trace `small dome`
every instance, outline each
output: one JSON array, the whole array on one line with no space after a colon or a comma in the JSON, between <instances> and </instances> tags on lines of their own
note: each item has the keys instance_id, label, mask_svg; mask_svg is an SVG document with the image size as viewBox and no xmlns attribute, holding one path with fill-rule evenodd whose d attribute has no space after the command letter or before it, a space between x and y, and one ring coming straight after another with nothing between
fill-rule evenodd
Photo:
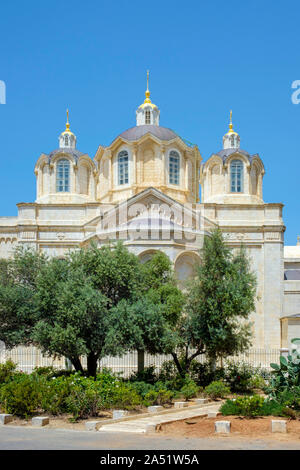
<instances>
[{"instance_id":1,"label":"small dome","mask_svg":"<svg viewBox=\"0 0 300 470\"><path fill-rule=\"evenodd\" d=\"M70 131L69 116L69 112L67 109L67 120L66 127L65 131L62 132L59 137L59 144L60 148L70 148L75 149L76 147L76 137L74 133Z\"/></svg>"},{"instance_id":2,"label":"small dome","mask_svg":"<svg viewBox=\"0 0 300 470\"><path fill-rule=\"evenodd\" d=\"M125 131L118 136L125 139L129 141L134 141L139 139L146 134L149 133L162 140L168 141L176 138L179 136L175 132L168 128L163 127L155 125L140 125L131 128Z\"/></svg>"},{"instance_id":3,"label":"small dome","mask_svg":"<svg viewBox=\"0 0 300 470\"><path fill-rule=\"evenodd\" d=\"M233 130L232 117L232 111L230 111L230 118L229 131L224 135L223 140L223 149L236 149L240 147L240 136Z\"/></svg>"},{"instance_id":4,"label":"small dome","mask_svg":"<svg viewBox=\"0 0 300 470\"><path fill-rule=\"evenodd\" d=\"M149 85L149 71L147 71L147 89L145 93L146 99L145 97L144 103L141 104L136 111L136 122L137 126L146 125L159 125L159 118L160 112L158 108L155 104L151 102L150 96Z\"/></svg>"}]
</instances>

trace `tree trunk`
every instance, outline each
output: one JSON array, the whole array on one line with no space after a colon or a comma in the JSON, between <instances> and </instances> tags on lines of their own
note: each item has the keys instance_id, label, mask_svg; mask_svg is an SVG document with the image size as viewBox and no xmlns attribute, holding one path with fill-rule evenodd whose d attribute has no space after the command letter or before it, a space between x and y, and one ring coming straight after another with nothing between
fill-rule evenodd
<instances>
[{"instance_id":1,"label":"tree trunk","mask_svg":"<svg viewBox=\"0 0 300 470\"><path fill-rule=\"evenodd\" d=\"M75 357L77 358L69 358L74 367L76 371L77 372L81 372L83 374L84 372L81 362L79 358L80 357Z\"/></svg>"},{"instance_id":2,"label":"tree trunk","mask_svg":"<svg viewBox=\"0 0 300 470\"><path fill-rule=\"evenodd\" d=\"M181 377L184 378L185 376L184 370L182 368L179 361L177 356L176 353L171 353L172 356L178 371Z\"/></svg>"},{"instance_id":3,"label":"tree trunk","mask_svg":"<svg viewBox=\"0 0 300 470\"><path fill-rule=\"evenodd\" d=\"M93 377L96 378L98 356L93 353L89 353L87 357L87 372L89 377Z\"/></svg>"},{"instance_id":4,"label":"tree trunk","mask_svg":"<svg viewBox=\"0 0 300 470\"><path fill-rule=\"evenodd\" d=\"M144 350L138 350L138 373L140 373L144 371Z\"/></svg>"}]
</instances>

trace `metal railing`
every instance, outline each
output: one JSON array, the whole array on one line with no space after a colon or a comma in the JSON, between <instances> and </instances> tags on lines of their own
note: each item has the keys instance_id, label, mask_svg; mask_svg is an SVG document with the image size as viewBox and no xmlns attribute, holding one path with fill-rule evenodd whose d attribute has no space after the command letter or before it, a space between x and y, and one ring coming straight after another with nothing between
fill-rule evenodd
<instances>
[{"instance_id":1,"label":"metal railing","mask_svg":"<svg viewBox=\"0 0 300 470\"><path fill-rule=\"evenodd\" d=\"M27 347L20 346L11 350L3 349L0 353L0 363L4 363L8 358L17 364L17 369L29 373L36 367L52 366L56 369L66 369L66 363L65 358L51 357L42 354L40 350L33 346ZM270 370L270 363L279 363L280 349L251 349L245 353L226 358L235 362L244 362L250 365ZM137 371L138 360L138 356L136 351L126 354L120 357L104 357L98 364L99 369L108 368L124 377L128 377L133 373ZM152 355L145 353L145 367L151 366L155 366L156 372L160 372L163 362L172 360L172 355ZM205 355L201 355L195 359L202 364L206 361ZM86 358L82 357L82 364L86 368Z\"/></svg>"}]
</instances>

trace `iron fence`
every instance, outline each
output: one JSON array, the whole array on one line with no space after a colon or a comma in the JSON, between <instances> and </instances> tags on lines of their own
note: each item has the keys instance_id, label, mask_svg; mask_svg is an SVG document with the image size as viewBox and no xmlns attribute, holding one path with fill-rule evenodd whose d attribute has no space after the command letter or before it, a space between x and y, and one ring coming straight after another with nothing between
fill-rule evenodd
<instances>
[{"instance_id":1,"label":"iron fence","mask_svg":"<svg viewBox=\"0 0 300 470\"><path fill-rule=\"evenodd\" d=\"M4 363L8 358L17 364L17 369L28 373L32 372L35 367L52 366L56 369L66 369L68 366L65 358L53 357L42 354L40 350L33 346L29 347L20 346L10 350L3 348L0 352L0 363ZM244 362L250 365L270 370L270 363L279 363L280 349L251 349L245 353L226 358L235 362ZM137 371L138 365L138 353L135 351L119 357L104 357L98 364L99 369L107 368L112 370L114 373L118 373L125 378L129 377L133 373ZM152 355L145 353L144 363L146 367L151 366L155 367L156 372L160 372L163 362L172 360L172 355ZM201 355L196 358L199 363L204 363L206 359L205 355ZM82 356L82 364L85 369L86 366L86 358Z\"/></svg>"}]
</instances>

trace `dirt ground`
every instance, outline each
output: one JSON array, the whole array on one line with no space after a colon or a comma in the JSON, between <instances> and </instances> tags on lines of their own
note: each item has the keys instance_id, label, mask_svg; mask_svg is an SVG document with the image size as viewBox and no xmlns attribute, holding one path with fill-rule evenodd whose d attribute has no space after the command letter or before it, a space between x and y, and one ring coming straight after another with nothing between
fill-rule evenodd
<instances>
[{"instance_id":1,"label":"dirt ground","mask_svg":"<svg viewBox=\"0 0 300 470\"><path fill-rule=\"evenodd\" d=\"M176 437L180 436L185 438L200 437L219 437L255 439L276 439L282 441L300 441L300 420L287 420L287 433L271 433L271 419L279 420L284 418L267 416L269 417L254 418L252 419L234 416L220 416L216 418L199 417L161 425L159 432L164 435L172 436ZM214 423L221 420L231 421L231 430L230 434L215 434Z\"/></svg>"}]
</instances>

